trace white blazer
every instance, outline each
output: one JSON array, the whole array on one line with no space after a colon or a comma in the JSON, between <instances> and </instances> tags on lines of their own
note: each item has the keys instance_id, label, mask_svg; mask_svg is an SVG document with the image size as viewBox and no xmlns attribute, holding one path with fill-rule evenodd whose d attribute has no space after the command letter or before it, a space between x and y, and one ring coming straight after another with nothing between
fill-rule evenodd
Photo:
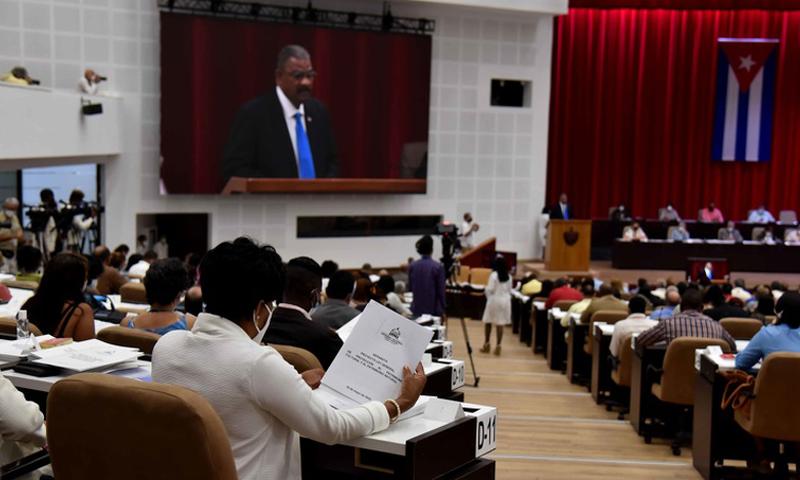
<instances>
[{"instance_id":1,"label":"white blazer","mask_svg":"<svg viewBox=\"0 0 800 480\"><path fill-rule=\"evenodd\" d=\"M335 410L315 395L302 378L273 348L257 344L236 324L219 316L201 313L191 331L173 331L162 337L153 351L153 381L184 386L201 394L207 399L221 418L227 430L240 480L301 479L299 435L324 443L332 444L386 429L390 423L388 413L383 403L375 401L348 410Z\"/></svg>"}]
</instances>

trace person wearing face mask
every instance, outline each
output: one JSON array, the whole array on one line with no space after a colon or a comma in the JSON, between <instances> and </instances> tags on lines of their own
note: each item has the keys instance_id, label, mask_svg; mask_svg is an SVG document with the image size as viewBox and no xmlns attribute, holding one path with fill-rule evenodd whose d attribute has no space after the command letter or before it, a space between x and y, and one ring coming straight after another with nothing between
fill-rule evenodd
<instances>
[{"instance_id":1,"label":"person wearing face mask","mask_svg":"<svg viewBox=\"0 0 800 480\"><path fill-rule=\"evenodd\" d=\"M15 197L10 197L5 199L2 210L0 213L0 253L2 253L2 272L16 274L16 260L15 256L18 242L23 239L23 230L17 216L17 212L19 208L19 202Z\"/></svg>"},{"instance_id":2,"label":"person wearing face mask","mask_svg":"<svg viewBox=\"0 0 800 480\"><path fill-rule=\"evenodd\" d=\"M198 392L208 400L226 427L239 480L301 479L299 435L328 444L338 443L385 429L399 414L415 404L425 384L425 376L420 364L414 373L406 367L399 397L381 402L369 402L351 409L333 409L311 391L318 386L323 372L317 369L299 375L272 347L260 345L262 334L272 327L274 302L283 296L286 272L280 257L271 246L259 246L244 237L231 242L224 242L207 253L200 266L200 281L206 308L198 317L193 330L172 332L161 338L153 350L153 381L180 385Z\"/></svg>"},{"instance_id":3,"label":"person wearing face mask","mask_svg":"<svg viewBox=\"0 0 800 480\"><path fill-rule=\"evenodd\" d=\"M85 257L69 252L56 254L47 265L35 294L27 300L21 309L27 311L29 321L37 326L45 334L49 334L57 338L71 338L76 341L88 340L95 337L93 310L85 301L84 292L86 286L88 271L88 263Z\"/></svg>"},{"instance_id":4,"label":"person wearing face mask","mask_svg":"<svg viewBox=\"0 0 800 480\"><path fill-rule=\"evenodd\" d=\"M610 214L610 220L619 222L626 221L631 219L630 215L624 204L620 204L612 210Z\"/></svg>"},{"instance_id":5,"label":"person wearing face mask","mask_svg":"<svg viewBox=\"0 0 800 480\"><path fill-rule=\"evenodd\" d=\"M679 222L682 220L680 216L673 206L671 202L668 202L665 207L659 209L659 221L666 222L670 222L675 221Z\"/></svg>"},{"instance_id":6,"label":"person wearing face mask","mask_svg":"<svg viewBox=\"0 0 800 480\"><path fill-rule=\"evenodd\" d=\"M275 309L270 326L264 338L266 344L289 345L305 349L315 355L325 369L327 369L343 344L342 340L333 330L313 321L310 312L319 304L322 278L321 267L317 262L308 257L298 257L289 261L286 268L286 283L283 295L283 300Z\"/></svg>"}]
</instances>

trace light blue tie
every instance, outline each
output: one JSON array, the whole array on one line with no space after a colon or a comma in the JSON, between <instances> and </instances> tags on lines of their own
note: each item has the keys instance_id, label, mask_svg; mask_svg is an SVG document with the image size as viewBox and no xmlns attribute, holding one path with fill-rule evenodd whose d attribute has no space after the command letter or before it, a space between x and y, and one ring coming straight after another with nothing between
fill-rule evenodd
<instances>
[{"instance_id":1,"label":"light blue tie","mask_svg":"<svg viewBox=\"0 0 800 480\"><path fill-rule=\"evenodd\" d=\"M294 116L296 121L296 132L297 150L299 169L299 178L304 179L312 179L316 178L315 169L309 141L304 127L301 113L297 112Z\"/></svg>"}]
</instances>

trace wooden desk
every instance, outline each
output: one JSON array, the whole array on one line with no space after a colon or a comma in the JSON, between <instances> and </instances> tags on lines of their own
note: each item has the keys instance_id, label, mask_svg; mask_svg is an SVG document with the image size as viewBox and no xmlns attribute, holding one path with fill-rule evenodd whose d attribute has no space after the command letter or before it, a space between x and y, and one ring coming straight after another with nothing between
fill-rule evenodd
<instances>
[{"instance_id":1,"label":"wooden desk","mask_svg":"<svg viewBox=\"0 0 800 480\"><path fill-rule=\"evenodd\" d=\"M464 397L463 392L455 391L464 385L465 379L465 366L463 361L459 360L454 360L440 359L434 361L431 367L425 369L427 378L426 384L423 390L422 394L462 402Z\"/></svg>"},{"instance_id":2,"label":"wooden desk","mask_svg":"<svg viewBox=\"0 0 800 480\"><path fill-rule=\"evenodd\" d=\"M716 242L682 243L652 240L648 242L615 242L612 251L612 267L620 269L648 269L682 270L686 267L688 257L726 258L731 272L753 271L758 272L784 272L793 273L800 270L800 246L790 245L766 245L752 242L738 243L720 243Z\"/></svg>"},{"instance_id":3,"label":"wooden desk","mask_svg":"<svg viewBox=\"0 0 800 480\"><path fill-rule=\"evenodd\" d=\"M303 478L364 479L412 479L447 478L476 480L481 479L494 479L494 461L479 458L493 450L496 443L496 426L497 410L491 407L463 404L467 417L448 423L416 417L392 425L388 430L333 446L324 445L307 439L301 438ZM448 447L445 453L442 448L443 444Z\"/></svg>"},{"instance_id":4,"label":"wooden desk","mask_svg":"<svg viewBox=\"0 0 800 480\"><path fill-rule=\"evenodd\" d=\"M524 343L528 346L531 346L532 342L532 328L531 319L534 314L532 311L532 299L528 299L526 302L519 301L518 321L519 325L519 336L520 342Z\"/></svg>"},{"instance_id":5,"label":"wooden desk","mask_svg":"<svg viewBox=\"0 0 800 480\"><path fill-rule=\"evenodd\" d=\"M548 314L543 302L533 302L532 307L532 311L530 319L531 327L531 344L533 353L542 353L546 352L547 346L548 325L547 318Z\"/></svg>"},{"instance_id":6,"label":"wooden desk","mask_svg":"<svg viewBox=\"0 0 800 480\"><path fill-rule=\"evenodd\" d=\"M566 372L568 380L572 383L585 383L589 378L591 374L591 359L584 350L584 346L588 333L589 325L578 323L574 318L570 318L569 333L567 344L567 366Z\"/></svg>"},{"instance_id":7,"label":"wooden desk","mask_svg":"<svg viewBox=\"0 0 800 480\"><path fill-rule=\"evenodd\" d=\"M715 361L706 355L700 357L700 369L697 376L695 391L695 401L693 417L692 451L693 465L705 480L731 478L734 468L721 466L723 460L746 460L751 457L756 448L753 438L736 423L731 409L725 410L720 409L723 390L727 382L720 373L721 369Z\"/></svg>"},{"instance_id":8,"label":"wooden desk","mask_svg":"<svg viewBox=\"0 0 800 480\"><path fill-rule=\"evenodd\" d=\"M552 310L549 310L547 320L548 329L547 336L547 346L546 350L547 364L551 370L558 370L565 371L566 367L566 360L567 350L564 335L567 330L561 326L561 320L553 316Z\"/></svg>"},{"instance_id":9,"label":"wooden desk","mask_svg":"<svg viewBox=\"0 0 800 480\"><path fill-rule=\"evenodd\" d=\"M652 434L652 430L645 423L645 419L654 417L654 398L650 392L652 383L645 378L648 365L652 365L656 368L661 368L666 351L666 346L662 345L647 347L643 352L634 352L632 361L631 384L630 413L630 420L634 429L639 435L647 436Z\"/></svg>"},{"instance_id":10,"label":"wooden desk","mask_svg":"<svg viewBox=\"0 0 800 480\"><path fill-rule=\"evenodd\" d=\"M608 325L600 323L594 323L593 345L591 369L591 394L593 399L597 404L601 404L608 396L611 390L613 381L611 379L611 368L609 360L610 352L610 344L613 332L613 325Z\"/></svg>"}]
</instances>

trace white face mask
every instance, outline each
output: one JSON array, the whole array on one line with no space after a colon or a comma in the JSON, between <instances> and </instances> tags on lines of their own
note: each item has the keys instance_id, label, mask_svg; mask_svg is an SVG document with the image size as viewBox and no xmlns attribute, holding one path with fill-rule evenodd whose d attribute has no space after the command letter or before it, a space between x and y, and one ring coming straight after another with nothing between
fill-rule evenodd
<instances>
[{"instance_id":1,"label":"white face mask","mask_svg":"<svg viewBox=\"0 0 800 480\"><path fill-rule=\"evenodd\" d=\"M254 326L257 332L253 339L256 343L261 344L271 321L272 316L274 311L274 305L272 309L265 304L265 309L266 307L269 313L267 320L262 328L259 329L257 321L257 314L258 306L253 313L253 320Z\"/></svg>"}]
</instances>

